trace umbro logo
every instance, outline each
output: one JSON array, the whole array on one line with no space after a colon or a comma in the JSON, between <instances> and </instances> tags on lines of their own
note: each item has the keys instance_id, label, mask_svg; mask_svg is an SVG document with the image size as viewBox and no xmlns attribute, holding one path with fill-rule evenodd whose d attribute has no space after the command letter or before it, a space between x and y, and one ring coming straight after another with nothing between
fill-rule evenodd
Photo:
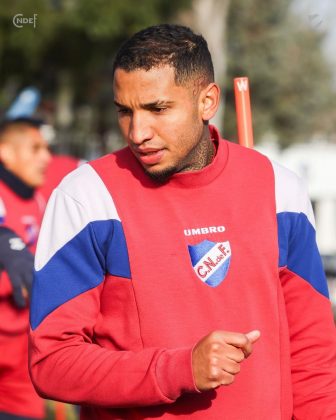
<instances>
[{"instance_id":1,"label":"umbro logo","mask_svg":"<svg viewBox=\"0 0 336 420\"><path fill-rule=\"evenodd\" d=\"M220 232L224 232L225 231L225 227L223 226L212 226L210 227L202 227L196 228L184 229L184 235L187 236L191 236L207 234Z\"/></svg>"}]
</instances>

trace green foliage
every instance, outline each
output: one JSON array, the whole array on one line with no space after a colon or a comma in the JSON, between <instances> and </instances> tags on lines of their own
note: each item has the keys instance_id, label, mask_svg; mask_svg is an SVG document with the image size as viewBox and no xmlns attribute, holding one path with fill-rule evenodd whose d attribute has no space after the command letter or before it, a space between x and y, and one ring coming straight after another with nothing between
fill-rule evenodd
<instances>
[{"instance_id":1,"label":"green foliage","mask_svg":"<svg viewBox=\"0 0 336 420\"><path fill-rule=\"evenodd\" d=\"M87 99L90 94L90 85L95 83L95 78L99 78L109 67L115 51L120 42L136 31L148 25L170 21L178 10L189 5L189 0L69 0L2 0L0 11L0 86L3 87L9 79L16 79L22 85L34 83L48 91L57 89L57 79L59 74L66 72L71 75L78 100ZM37 24L35 29L32 25L25 25L21 28L16 28L13 24L13 18L18 12L27 18L37 14Z\"/></svg>"},{"instance_id":2,"label":"green foliage","mask_svg":"<svg viewBox=\"0 0 336 420\"><path fill-rule=\"evenodd\" d=\"M325 116L329 113L332 98L331 79L331 72L321 51L323 35L304 24L304 20L294 16L289 12L290 0L275 0L266 4L261 0L232 0L228 20L228 70L226 92L226 105L224 130L226 138L236 138L236 128L232 80L236 76L249 76L255 141L260 140L266 133L272 133L277 136L281 145L285 146L292 142L306 140L316 132L328 131L328 120Z\"/></svg>"}]
</instances>

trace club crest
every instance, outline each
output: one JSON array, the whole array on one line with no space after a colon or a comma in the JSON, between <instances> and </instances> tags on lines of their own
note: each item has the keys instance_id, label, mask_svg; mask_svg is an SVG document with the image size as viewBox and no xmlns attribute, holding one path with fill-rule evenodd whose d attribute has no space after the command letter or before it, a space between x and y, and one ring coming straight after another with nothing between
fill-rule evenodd
<instances>
[{"instance_id":1,"label":"club crest","mask_svg":"<svg viewBox=\"0 0 336 420\"><path fill-rule=\"evenodd\" d=\"M231 249L229 241L223 242L214 242L207 240L205 240L195 245L188 245L188 249L192 265L196 275L203 282L212 287L216 287L223 281L227 274L229 268L231 257Z\"/></svg>"}]
</instances>

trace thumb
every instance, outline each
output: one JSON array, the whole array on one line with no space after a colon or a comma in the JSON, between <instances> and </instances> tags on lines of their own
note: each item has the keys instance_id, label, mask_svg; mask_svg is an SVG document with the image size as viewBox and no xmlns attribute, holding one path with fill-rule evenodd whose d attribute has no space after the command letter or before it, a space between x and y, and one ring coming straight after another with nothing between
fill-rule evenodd
<instances>
[{"instance_id":1,"label":"thumb","mask_svg":"<svg viewBox=\"0 0 336 420\"><path fill-rule=\"evenodd\" d=\"M246 332L246 337L248 338L251 343L253 343L255 342L260 338L261 334L259 330L253 330L251 331L247 333Z\"/></svg>"}]
</instances>

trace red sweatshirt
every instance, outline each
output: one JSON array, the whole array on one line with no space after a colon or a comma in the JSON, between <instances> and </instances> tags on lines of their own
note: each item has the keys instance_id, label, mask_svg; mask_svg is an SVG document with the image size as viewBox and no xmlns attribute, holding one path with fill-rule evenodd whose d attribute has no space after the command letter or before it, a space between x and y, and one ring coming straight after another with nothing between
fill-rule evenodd
<instances>
[{"instance_id":1,"label":"red sweatshirt","mask_svg":"<svg viewBox=\"0 0 336 420\"><path fill-rule=\"evenodd\" d=\"M128 148L84 165L65 178L50 198L38 245L31 317L31 374L36 387L42 396L82 404L82 419L136 419L147 418L224 419L228 420L257 419L331 419L336 419L336 338L326 283L315 239L314 222L309 201L300 181L294 174L271 162L261 154L220 139L216 130L211 131L217 146L217 153L212 163L200 171L174 174L166 184L159 185L147 177ZM217 329L238 332L260 329L261 336L250 358L243 362L241 371L232 385L201 393L195 389L191 365L192 347L204 336Z\"/></svg>"},{"instance_id":2,"label":"red sweatshirt","mask_svg":"<svg viewBox=\"0 0 336 420\"><path fill-rule=\"evenodd\" d=\"M37 418L42 418L44 414L44 402L37 394L31 382L28 371L28 350L27 335L29 328L29 319L28 308L20 309L14 305L12 297L12 289L10 281L6 272L2 271L0 275L0 411L20 416L27 416ZM0 171L0 225L11 229L24 241L31 251L34 251L45 205L43 198L33 193L33 191L1 166ZM5 174L6 182L1 178Z\"/></svg>"}]
</instances>

